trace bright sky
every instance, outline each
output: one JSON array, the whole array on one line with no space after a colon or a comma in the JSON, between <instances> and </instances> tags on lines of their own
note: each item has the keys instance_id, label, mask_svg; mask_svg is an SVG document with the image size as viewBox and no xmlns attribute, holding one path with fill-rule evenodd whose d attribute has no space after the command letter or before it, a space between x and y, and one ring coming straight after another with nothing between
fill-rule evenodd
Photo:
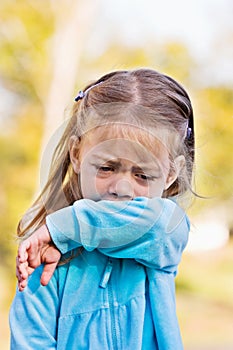
<instances>
[{"instance_id":1,"label":"bright sky","mask_svg":"<svg viewBox=\"0 0 233 350\"><path fill-rule=\"evenodd\" d=\"M116 1L102 0L104 3L104 8L101 20L102 24L108 21L108 25L109 30L104 33L108 34L111 33L110 27L117 30L122 39L129 43L138 43L152 37L156 39L170 38L185 40L190 46L203 51L213 40L215 36L220 36L229 30L228 25L232 28L233 2L230 0L127 0L120 0Z\"/></svg>"},{"instance_id":2,"label":"bright sky","mask_svg":"<svg viewBox=\"0 0 233 350\"><path fill-rule=\"evenodd\" d=\"M169 40L181 41L186 45L197 60L207 67L207 79L214 76L217 82L224 82L233 83L232 69L233 53L233 0L120 0L100 0L98 19L96 26L93 30L94 35L90 38L90 45L94 47L98 46L99 49L111 41L117 41L131 46L138 45L143 46L148 40L160 43Z\"/></svg>"}]
</instances>

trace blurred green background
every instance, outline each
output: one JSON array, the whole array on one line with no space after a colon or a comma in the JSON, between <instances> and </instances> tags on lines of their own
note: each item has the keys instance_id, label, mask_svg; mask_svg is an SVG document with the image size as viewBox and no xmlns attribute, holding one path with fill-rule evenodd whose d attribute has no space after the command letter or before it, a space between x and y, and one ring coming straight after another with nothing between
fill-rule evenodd
<instances>
[{"instance_id":1,"label":"blurred green background","mask_svg":"<svg viewBox=\"0 0 233 350\"><path fill-rule=\"evenodd\" d=\"M232 0L174 0L137 0L133 1L81 0L40 1L36 0L0 0L1 23L0 32L0 189L0 254L1 258L0 273L0 337L2 350L9 349L8 311L16 288L15 269L15 256L17 247L16 232L17 223L40 188L41 177L46 169L40 169L40 162L45 148L53 133L62 123L74 96L85 84L112 70L140 67L151 67L172 76L183 84L189 92L194 105L197 146L195 177L196 191L208 199L195 199L189 210L192 226L189 244L182 261L177 279L177 309L186 350L233 349L233 264L232 243L233 222L232 218L233 190L232 182L233 170L232 142L233 138L233 79L232 72L233 50Z\"/></svg>"}]
</instances>

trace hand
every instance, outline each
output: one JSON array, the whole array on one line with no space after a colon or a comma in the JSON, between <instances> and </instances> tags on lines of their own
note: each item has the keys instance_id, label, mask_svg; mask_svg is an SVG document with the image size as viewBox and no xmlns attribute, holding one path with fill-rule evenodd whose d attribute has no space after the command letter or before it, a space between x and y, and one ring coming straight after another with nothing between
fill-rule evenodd
<instances>
[{"instance_id":1,"label":"hand","mask_svg":"<svg viewBox=\"0 0 233 350\"><path fill-rule=\"evenodd\" d=\"M54 246L51 240L51 237L47 228L45 224L38 229L29 237L25 240L20 243L18 250L18 254L16 260L16 276L18 280L18 285L19 291L23 291L26 288L28 276L32 274L35 269L43 263L44 263L44 268L41 277L41 283L43 286L47 285L53 274L60 259L61 255L60 251Z\"/></svg>"}]
</instances>

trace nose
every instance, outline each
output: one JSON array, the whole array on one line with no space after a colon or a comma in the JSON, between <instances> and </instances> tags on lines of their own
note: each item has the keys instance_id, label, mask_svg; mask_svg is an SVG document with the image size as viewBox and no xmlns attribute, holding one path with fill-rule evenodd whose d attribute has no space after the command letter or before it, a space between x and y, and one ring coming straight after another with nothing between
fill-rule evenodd
<instances>
[{"instance_id":1,"label":"nose","mask_svg":"<svg viewBox=\"0 0 233 350\"><path fill-rule=\"evenodd\" d=\"M109 192L113 195L117 197L123 199L125 196L125 199L132 199L134 195L134 190L132 182L126 177L119 177L121 178L116 178L114 182L113 181L109 189Z\"/></svg>"}]
</instances>

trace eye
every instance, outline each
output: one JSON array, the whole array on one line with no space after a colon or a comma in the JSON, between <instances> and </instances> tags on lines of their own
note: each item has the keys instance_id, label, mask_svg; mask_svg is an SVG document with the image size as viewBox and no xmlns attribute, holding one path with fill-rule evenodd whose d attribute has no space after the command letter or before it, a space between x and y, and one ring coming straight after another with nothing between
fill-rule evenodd
<instances>
[{"instance_id":1,"label":"eye","mask_svg":"<svg viewBox=\"0 0 233 350\"><path fill-rule=\"evenodd\" d=\"M149 181L153 181L159 178L159 176L150 175L143 173L137 173L136 172L135 177L142 181L146 181L145 182Z\"/></svg>"},{"instance_id":2,"label":"eye","mask_svg":"<svg viewBox=\"0 0 233 350\"><path fill-rule=\"evenodd\" d=\"M138 173L134 175L136 176L134 177L136 177L142 180L147 181L152 179L152 177L143 173Z\"/></svg>"},{"instance_id":3,"label":"eye","mask_svg":"<svg viewBox=\"0 0 233 350\"><path fill-rule=\"evenodd\" d=\"M115 171L114 170L114 168L110 166L99 166L98 168L98 172L107 173Z\"/></svg>"},{"instance_id":4,"label":"eye","mask_svg":"<svg viewBox=\"0 0 233 350\"><path fill-rule=\"evenodd\" d=\"M103 166L98 166L97 169L97 176L101 178L106 178L110 176L114 173L114 167L106 165L101 165Z\"/></svg>"},{"instance_id":5,"label":"eye","mask_svg":"<svg viewBox=\"0 0 233 350\"><path fill-rule=\"evenodd\" d=\"M135 174L135 178L136 177L143 180L147 180L147 176L144 174Z\"/></svg>"}]
</instances>

